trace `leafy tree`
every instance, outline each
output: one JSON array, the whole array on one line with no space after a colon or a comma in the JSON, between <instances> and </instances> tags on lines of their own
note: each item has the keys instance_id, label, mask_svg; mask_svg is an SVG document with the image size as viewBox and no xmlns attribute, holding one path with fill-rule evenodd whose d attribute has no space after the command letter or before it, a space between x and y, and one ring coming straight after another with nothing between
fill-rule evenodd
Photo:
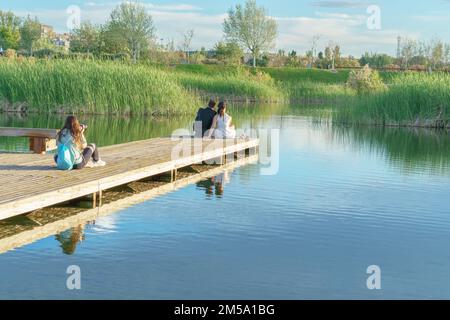
<instances>
[{"instance_id":1,"label":"leafy tree","mask_svg":"<svg viewBox=\"0 0 450 320\"><path fill-rule=\"evenodd\" d=\"M386 54L381 54L373 53L375 54L365 53L360 60L359 59L361 65L369 65L372 67L379 68L383 68L389 65L393 64L395 59Z\"/></svg>"},{"instance_id":2,"label":"leafy tree","mask_svg":"<svg viewBox=\"0 0 450 320\"><path fill-rule=\"evenodd\" d=\"M341 49L339 45L337 45L334 47L333 54L333 64L339 65L341 58ZM333 68L334 70L334 65Z\"/></svg>"},{"instance_id":3,"label":"leafy tree","mask_svg":"<svg viewBox=\"0 0 450 320\"><path fill-rule=\"evenodd\" d=\"M235 43L227 42L229 43L220 42L218 43L217 43L214 49L215 51L215 56L218 60L223 62L227 64L240 64L243 56L244 54L240 46Z\"/></svg>"},{"instance_id":4,"label":"leafy tree","mask_svg":"<svg viewBox=\"0 0 450 320\"><path fill-rule=\"evenodd\" d=\"M329 46L325 48L325 59L329 61L331 61L333 53L332 55L332 51L330 47Z\"/></svg>"},{"instance_id":5,"label":"leafy tree","mask_svg":"<svg viewBox=\"0 0 450 320\"><path fill-rule=\"evenodd\" d=\"M367 64L361 69L356 71L354 70L351 71L347 82L347 86L356 90L360 94L367 94L376 91L386 90L386 86L383 82L379 74L376 70L372 70Z\"/></svg>"},{"instance_id":6,"label":"leafy tree","mask_svg":"<svg viewBox=\"0 0 450 320\"><path fill-rule=\"evenodd\" d=\"M100 27L99 42L99 54L131 54L129 49L127 40L123 38L120 34L110 28L109 25L104 25Z\"/></svg>"},{"instance_id":7,"label":"leafy tree","mask_svg":"<svg viewBox=\"0 0 450 320\"><path fill-rule=\"evenodd\" d=\"M298 67L299 65L299 60L297 54L298 53L294 50L292 50L292 51L288 53L288 56L286 62L286 66L293 67Z\"/></svg>"},{"instance_id":8,"label":"leafy tree","mask_svg":"<svg viewBox=\"0 0 450 320\"><path fill-rule=\"evenodd\" d=\"M37 18L32 19L29 15L23 23L20 29L21 43L22 47L28 51L31 56L33 53L33 46L35 42L41 38L41 30L42 26L40 22L39 22Z\"/></svg>"},{"instance_id":9,"label":"leafy tree","mask_svg":"<svg viewBox=\"0 0 450 320\"><path fill-rule=\"evenodd\" d=\"M253 66L256 67L256 61L263 51L271 49L274 45L278 30L277 32L278 27L276 21L266 16L266 10L262 7L258 7L255 0L248 0L244 7L238 4L235 8L231 8L228 13L228 17L224 22L223 26L225 35L229 42L236 43L247 49L251 52L253 59Z\"/></svg>"},{"instance_id":10,"label":"leafy tree","mask_svg":"<svg viewBox=\"0 0 450 320\"><path fill-rule=\"evenodd\" d=\"M445 65L449 65L450 61L450 44L445 44L444 55L444 63Z\"/></svg>"},{"instance_id":11,"label":"leafy tree","mask_svg":"<svg viewBox=\"0 0 450 320\"><path fill-rule=\"evenodd\" d=\"M145 8L142 4L135 2L124 2L112 11L109 22L106 27L108 35L114 39L113 43L117 44L124 40L127 44L128 49L131 54L134 64L138 60L142 51L148 49L150 41L154 39L156 30L151 15L147 13Z\"/></svg>"},{"instance_id":12,"label":"leafy tree","mask_svg":"<svg viewBox=\"0 0 450 320\"><path fill-rule=\"evenodd\" d=\"M434 44L431 50L430 62L435 70L439 65L444 64L445 47L444 43L441 41L437 40Z\"/></svg>"},{"instance_id":13,"label":"leafy tree","mask_svg":"<svg viewBox=\"0 0 450 320\"><path fill-rule=\"evenodd\" d=\"M418 46L417 42L411 39L406 39L403 43L401 49L401 55L402 63L405 68L408 68L410 64L410 60L415 56L417 52Z\"/></svg>"},{"instance_id":14,"label":"leafy tree","mask_svg":"<svg viewBox=\"0 0 450 320\"><path fill-rule=\"evenodd\" d=\"M71 46L70 48L72 52L89 53L99 53L101 42L101 30L99 26L94 25L90 22L83 22L79 28L73 30L71 34Z\"/></svg>"},{"instance_id":15,"label":"leafy tree","mask_svg":"<svg viewBox=\"0 0 450 320\"><path fill-rule=\"evenodd\" d=\"M6 12L0 11L0 45L4 50L9 49L16 49L19 47L20 39L20 25L21 21L19 17L15 16L12 12Z\"/></svg>"}]
</instances>

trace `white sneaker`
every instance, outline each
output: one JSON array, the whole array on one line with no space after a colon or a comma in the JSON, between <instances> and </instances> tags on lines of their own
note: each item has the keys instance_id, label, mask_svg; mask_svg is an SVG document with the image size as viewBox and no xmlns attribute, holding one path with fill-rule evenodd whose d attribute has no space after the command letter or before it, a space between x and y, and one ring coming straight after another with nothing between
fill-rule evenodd
<instances>
[{"instance_id":1,"label":"white sneaker","mask_svg":"<svg viewBox=\"0 0 450 320\"><path fill-rule=\"evenodd\" d=\"M106 165L106 162L100 159L101 160L95 161L94 162L94 167L102 167Z\"/></svg>"},{"instance_id":2,"label":"white sneaker","mask_svg":"<svg viewBox=\"0 0 450 320\"><path fill-rule=\"evenodd\" d=\"M87 168L93 168L95 166L93 161L91 160L89 160L85 166Z\"/></svg>"}]
</instances>

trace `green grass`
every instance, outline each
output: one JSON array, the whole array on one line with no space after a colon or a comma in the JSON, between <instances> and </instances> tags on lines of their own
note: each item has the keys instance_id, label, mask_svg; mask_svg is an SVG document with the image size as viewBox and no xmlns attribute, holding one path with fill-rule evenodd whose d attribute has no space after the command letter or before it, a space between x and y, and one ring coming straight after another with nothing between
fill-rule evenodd
<instances>
[{"instance_id":1,"label":"green grass","mask_svg":"<svg viewBox=\"0 0 450 320\"><path fill-rule=\"evenodd\" d=\"M198 98L193 94L189 92L171 75L158 69L144 66L132 66L112 62L40 60L9 61L5 59L0 59L0 94L13 109L19 104L28 111L43 112L75 112L79 113L144 114L188 113L195 109L200 103Z\"/></svg>"},{"instance_id":2,"label":"green grass","mask_svg":"<svg viewBox=\"0 0 450 320\"><path fill-rule=\"evenodd\" d=\"M143 65L131 65L123 63L91 61L51 60L14 60L0 59L0 98L3 109L24 110L31 112L91 113L96 114L183 114L195 112L204 98L212 95L230 100L236 98L240 101L251 101L262 103L285 102L286 97L269 76L253 74L248 69L234 67L218 70L191 66L172 68Z\"/></svg>"},{"instance_id":3,"label":"green grass","mask_svg":"<svg viewBox=\"0 0 450 320\"><path fill-rule=\"evenodd\" d=\"M358 124L395 125L437 127L442 127L447 126L450 122L450 74L436 73L431 74L423 73L401 73L392 77L387 90L358 97L349 100L347 105L338 107L333 114L333 121L339 123Z\"/></svg>"},{"instance_id":4,"label":"green grass","mask_svg":"<svg viewBox=\"0 0 450 320\"><path fill-rule=\"evenodd\" d=\"M261 70L269 74L274 80L282 82L294 82L305 81L318 83L325 84L332 84L341 85L346 83L350 70L340 70L335 73L327 70L313 69L285 68L261 68Z\"/></svg>"},{"instance_id":5,"label":"green grass","mask_svg":"<svg viewBox=\"0 0 450 320\"><path fill-rule=\"evenodd\" d=\"M117 62L64 60L0 59L0 110L16 110L46 113L50 112L98 114L193 114L209 95L235 102L254 102L260 104L270 103L282 105L288 103L305 106L333 106L333 122L351 124L405 125L433 126L450 124L450 75L441 73L406 73L384 72L380 75L389 88L385 91L358 96L356 92L345 85L350 71L342 70L331 72L326 70L283 68L251 68L243 66L187 65L168 67L145 65L133 65Z\"/></svg>"},{"instance_id":6,"label":"green grass","mask_svg":"<svg viewBox=\"0 0 450 320\"><path fill-rule=\"evenodd\" d=\"M337 72L333 72L326 70L310 69L288 68L257 68L256 71L249 67L206 65L181 65L176 67L177 73L181 72L184 76L186 80L183 84L190 86L201 88L207 92L228 93L232 92L237 96L258 96L278 101L285 99L294 104L329 104L341 98L355 95L354 91L346 88L346 83L350 70L341 70ZM257 72L263 72L265 81L258 81L258 77L248 75Z\"/></svg>"}]
</instances>

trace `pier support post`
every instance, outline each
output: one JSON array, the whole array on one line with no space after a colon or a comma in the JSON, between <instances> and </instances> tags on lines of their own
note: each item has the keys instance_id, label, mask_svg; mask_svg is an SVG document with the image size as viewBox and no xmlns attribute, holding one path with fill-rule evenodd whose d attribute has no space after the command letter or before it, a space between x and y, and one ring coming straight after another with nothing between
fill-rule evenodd
<instances>
[{"instance_id":1,"label":"pier support post","mask_svg":"<svg viewBox=\"0 0 450 320\"><path fill-rule=\"evenodd\" d=\"M177 180L177 171L178 171L177 169L173 169L172 171L171 169L171 182L173 182Z\"/></svg>"},{"instance_id":2,"label":"pier support post","mask_svg":"<svg viewBox=\"0 0 450 320\"><path fill-rule=\"evenodd\" d=\"M92 196L92 208L101 207L102 205L102 195L103 193L101 189L99 192L94 192Z\"/></svg>"},{"instance_id":3,"label":"pier support post","mask_svg":"<svg viewBox=\"0 0 450 320\"><path fill-rule=\"evenodd\" d=\"M102 205L102 197L103 193L102 190L99 190L98 195L98 206L101 207Z\"/></svg>"}]
</instances>

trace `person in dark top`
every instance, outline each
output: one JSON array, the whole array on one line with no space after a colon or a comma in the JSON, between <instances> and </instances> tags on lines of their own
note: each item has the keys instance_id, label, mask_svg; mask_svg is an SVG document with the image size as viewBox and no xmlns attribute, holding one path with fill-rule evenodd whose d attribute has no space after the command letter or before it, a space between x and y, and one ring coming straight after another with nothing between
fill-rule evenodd
<instances>
[{"instance_id":1,"label":"person in dark top","mask_svg":"<svg viewBox=\"0 0 450 320\"><path fill-rule=\"evenodd\" d=\"M197 116L196 115L194 127L195 135L198 139L204 137L206 132L211 128L213 121L213 120L216 115L217 114L215 110L216 103L212 98L209 102L207 107L198 109ZM201 132L201 137L200 134L200 130Z\"/></svg>"}]
</instances>

